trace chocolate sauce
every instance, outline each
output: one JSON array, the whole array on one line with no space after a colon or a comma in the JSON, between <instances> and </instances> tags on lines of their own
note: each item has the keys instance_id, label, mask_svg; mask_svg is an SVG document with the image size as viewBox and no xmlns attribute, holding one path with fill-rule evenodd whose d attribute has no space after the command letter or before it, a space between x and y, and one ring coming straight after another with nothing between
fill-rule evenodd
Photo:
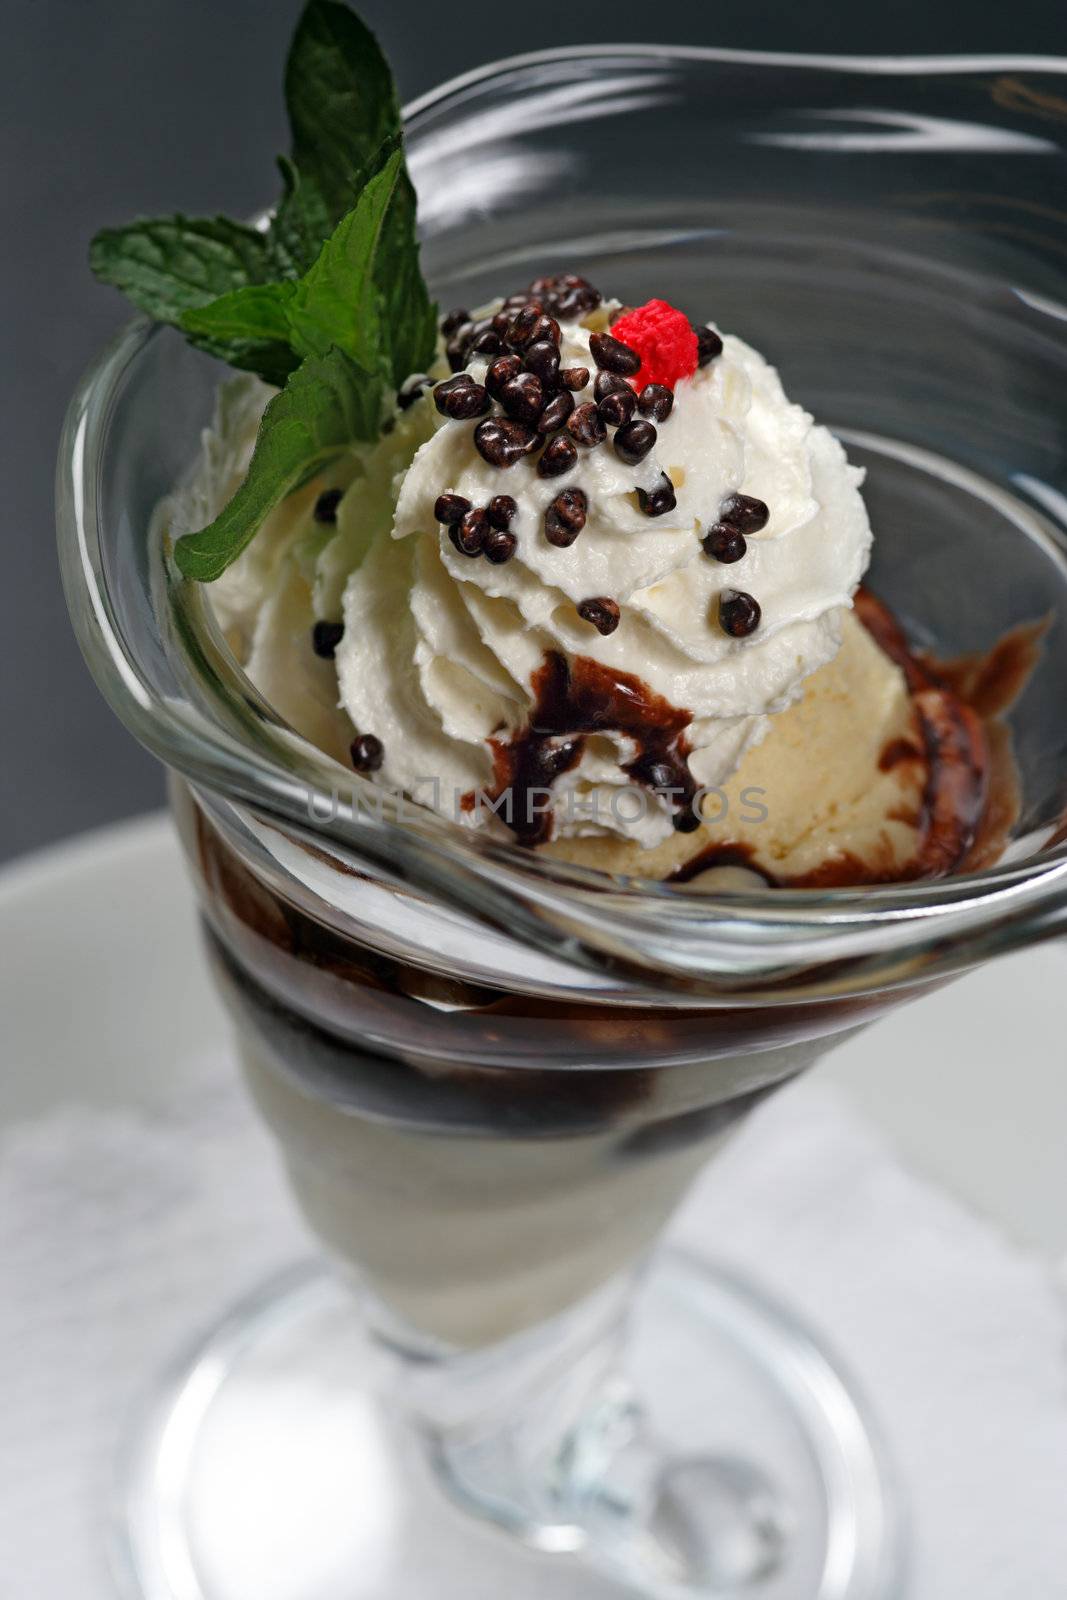
<instances>
[{"instance_id":1,"label":"chocolate sauce","mask_svg":"<svg viewBox=\"0 0 1067 1600\"><path fill-rule=\"evenodd\" d=\"M942 660L919 656L932 680L949 687L984 719L995 717L1010 708L1025 688L1033 673L1040 655L1042 641L1052 620L1047 617L1037 622L1020 624L1001 637L990 650Z\"/></svg>"},{"instance_id":2,"label":"chocolate sauce","mask_svg":"<svg viewBox=\"0 0 1067 1600\"><path fill-rule=\"evenodd\" d=\"M673 873L667 881L677 884L686 884L710 869L735 867L751 871L763 879L768 886L778 886L777 881L764 869L755 862L753 847L743 842L710 844L687 861Z\"/></svg>"},{"instance_id":3,"label":"chocolate sauce","mask_svg":"<svg viewBox=\"0 0 1067 1600\"><path fill-rule=\"evenodd\" d=\"M1010 752L982 722L1012 703L1032 672L1045 624L1023 626L1004 636L990 652L943 663L913 653L901 626L880 600L863 588L854 599L857 617L883 651L903 672L915 712L916 736L891 740L878 761L882 772L912 761L926 764L921 814L912 821L921 839L911 862L870 860L842 852L801 876L777 877L755 866L746 845L714 843L680 868L670 880L681 884L718 865L743 865L777 886L824 888L941 877L991 860L994 830L1002 845L1018 806ZM655 791L674 790L676 828L696 821L692 803L698 788L689 769L686 737L691 711L673 706L637 676L608 668L583 655L572 662L553 650L531 680L535 701L528 725L510 739L493 738L493 801L510 791L511 805L499 811L521 844L535 847L552 836L552 812L544 796L559 776L577 766L589 735L615 731L635 741L637 753L622 769L635 782ZM465 809L472 809L475 796L464 796ZM997 761L990 760L991 738Z\"/></svg>"},{"instance_id":4,"label":"chocolate sauce","mask_svg":"<svg viewBox=\"0 0 1067 1600\"><path fill-rule=\"evenodd\" d=\"M550 651L531 680L535 701L528 724L511 740L490 739L494 762L494 800L511 791L510 817L502 812L520 842L531 847L551 838L552 811L541 808L535 792L550 789L555 779L578 764L589 734L616 732L632 739L637 747L636 757L622 768L634 781L652 788L677 789L674 801L680 815L690 806L697 787L688 766L684 731L693 717L690 711L673 706L635 675L608 668L588 656L579 656L570 663L560 652Z\"/></svg>"},{"instance_id":5,"label":"chocolate sauce","mask_svg":"<svg viewBox=\"0 0 1067 1600\"><path fill-rule=\"evenodd\" d=\"M913 695L913 703L920 723L928 766L920 829L922 838L911 876L938 879L958 869L974 842L988 793L988 757L981 719L948 689L931 687Z\"/></svg>"},{"instance_id":6,"label":"chocolate sauce","mask_svg":"<svg viewBox=\"0 0 1067 1600\"><path fill-rule=\"evenodd\" d=\"M883 772L887 772L906 762L923 760L923 752L911 740L902 737L890 741L883 750L879 759L879 769Z\"/></svg>"}]
</instances>

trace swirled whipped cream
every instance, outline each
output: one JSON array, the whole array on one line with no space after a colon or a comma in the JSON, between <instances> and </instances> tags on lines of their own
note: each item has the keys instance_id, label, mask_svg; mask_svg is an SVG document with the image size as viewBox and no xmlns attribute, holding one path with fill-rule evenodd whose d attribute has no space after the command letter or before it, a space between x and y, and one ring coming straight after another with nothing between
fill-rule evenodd
<instances>
[{"instance_id":1,"label":"swirled whipped cream","mask_svg":"<svg viewBox=\"0 0 1067 1600\"><path fill-rule=\"evenodd\" d=\"M650 846L698 822L700 788L719 786L841 643L842 620L869 559L871 532L859 488L862 478L833 436L787 398L775 369L738 337L703 335L692 370L646 393L656 349L640 351L641 369L614 348L635 315L612 324L613 305L568 307L556 299L561 384L551 357L542 403L562 394L563 423L549 436L502 409L501 348L514 369L517 349L488 337L451 358L461 372L419 395L375 448L352 455L330 523L314 520L321 484L286 503L269 531L211 590L221 621L244 638L246 668L280 711L336 754L350 741L355 766L470 825L512 831L525 840L613 834ZM602 404L612 379L642 401ZM503 397L521 417L525 378Z\"/></svg>"}]
</instances>

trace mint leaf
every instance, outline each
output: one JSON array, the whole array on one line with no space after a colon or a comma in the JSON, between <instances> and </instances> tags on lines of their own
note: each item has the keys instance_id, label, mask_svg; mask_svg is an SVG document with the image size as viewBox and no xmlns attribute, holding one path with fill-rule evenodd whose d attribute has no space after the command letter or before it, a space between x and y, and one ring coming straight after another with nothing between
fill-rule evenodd
<instances>
[{"instance_id":1,"label":"mint leaf","mask_svg":"<svg viewBox=\"0 0 1067 1600\"><path fill-rule=\"evenodd\" d=\"M251 342L215 340L208 336L187 334L186 336L195 347L235 368L255 373L268 383L281 388L299 363L286 343Z\"/></svg>"},{"instance_id":2,"label":"mint leaf","mask_svg":"<svg viewBox=\"0 0 1067 1600\"><path fill-rule=\"evenodd\" d=\"M266 235L223 217L196 219L178 215L168 218L141 220L124 227L99 231L90 245L90 265L97 278L123 291L138 308L160 322L181 326L185 313L251 283L266 283L274 273ZM232 365L260 373L268 382L283 383L294 362L284 346L198 334L191 336L196 346Z\"/></svg>"},{"instance_id":3,"label":"mint leaf","mask_svg":"<svg viewBox=\"0 0 1067 1600\"><path fill-rule=\"evenodd\" d=\"M195 219L179 215L167 218L137 221L125 227L100 231L91 242L89 260L96 277L120 289L142 310L160 322L177 323L185 309L198 306L251 282L267 282L272 275L266 236L256 230L222 217Z\"/></svg>"},{"instance_id":4,"label":"mint leaf","mask_svg":"<svg viewBox=\"0 0 1067 1600\"><path fill-rule=\"evenodd\" d=\"M277 341L288 345L290 338L288 307L297 290L296 284L288 280L282 282L242 287L222 296L205 306L190 309L181 315L180 325L184 331L222 343L229 341ZM296 360L291 360L290 366L295 368Z\"/></svg>"},{"instance_id":5,"label":"mint leaf","mask_svg":"<svg viewBox=\"0 0 1067 1600\"><path fill-rule=\"evenodd\" d=\"M303 178L294 163L287 156L277 158L284 188L268 233L271 252L281 275L287 278L297 278L311 266L337 221L313 180ZM352 205L358 196L358 189L354 189L351 198Z\"/></svg>"},{"instance_id":6,"label":"mint leaf","mask_svg":"<svg viewBox=\"0 0 1067 1600\"><path fill-rule=\"evenodd\" d=\"M388 358L390 329L382 318L382 298L377 287L378 251L384 225L399 181L403 162L402 153L397 149L365 187L357 203L336 228L308 273L298 284L287 308L291 344L303 354L322 354L336 344L368 370L392 370Z\"/></svg>"},{"instance_id":7,"label":"mint leaf","mask_svg":"<svg viewBox=\"0 0 1067 1600\"><path fill-rule=\"evenodd\" d=\"M311 228L318 225L320 240L354 206L361 191L381 166L382 150L399 146L401 133L400 107L390 68L373 34L347 7L332 0L309 0L293 41L287 64L285 86L292 136L293 162L282 166L287 185L275 222L276 245L285 260L310 266L312 258L299 254ZM384 355L394 388L431 363L436 343L435 308L430 300L419 268L414 191L405 169L385 222L375 274L382 301L382 319L391 331L390 350Z\"/></svg>"},{"instance_id":8,"label":"mint leaf","mask_svg":"<svg viewBox=\"0 0 1067 1600\"><path fill-rule=\"evenodd\" d=\"M291 491L358 439L374 440L380 429L383 391L379 378L363 370L339 349L306 359L265 409L246 479L220 515L206 528L178 539L173 556L184 577L204 582L216 580L251 541L270 512Z\"/></svg>"},{"instance_id":9,"label":"mint leaf","mask_svg":"<svg viewBox=\"0 0 1067 1600\"><path fill-rule=\"evenodd\" d=\"M286 65L285 94L292 136L292 158L302 183L315 191L325 205L331 228L351 209L384 144L399 134L401 126L399 103L390 67L373 34L348 7L333 0L309 0L296 29Z\"/></svg>"},{"instance_id":10,"label":"mint leaf","mask_svg":"<svg viewBox=\"0 0 1067 1600\"><path fill-rule=\"evenodd\" d=\"M437 341L437 307L431 300L420 267L416 225L416 196L405 166L400 174L381 234L375 268L375 277L382 299L382 319L389 334L389 370L393 388L398 389L411 374L424 371L433 362Z\"/></svg>"},{"instance_id":11,"label":"mint leaf","mask_svg":"<svg viewBox=\"0 0 1067 1600\"><path fill-rule=\"evenodd\" d=\"M416 229L416 200L397 138L375 160L376 171L363 187L356 205L341 221L299 285L299 293L289 307L291 343L303 355L338 345L369 369L380 364L397 389L412 372L422 370L432 361L437 340L436 308L430 300L420 269Z\"/></svg>"}]
</instances>

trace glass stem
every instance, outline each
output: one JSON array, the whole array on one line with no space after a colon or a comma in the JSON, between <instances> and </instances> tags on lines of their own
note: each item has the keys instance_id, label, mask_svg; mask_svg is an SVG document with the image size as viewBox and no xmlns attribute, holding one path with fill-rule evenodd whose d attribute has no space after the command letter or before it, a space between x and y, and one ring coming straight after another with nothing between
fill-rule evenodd
<instances>
[{"instance_id":1,"label":"glass stem","mask_svg":"<svg viewBox=\"0 0 1067 1600\"><path fill-rule=\"evenodd\" d=\"M394 1325L376 1331L394 1359L392 1396L422 1439L439 1478L454 1499L540 1550L564 1552L583 1548L588 1529L574 1519L584 1483L593 1484L632 1433L635 1408L620 1368L630 1308L642 1267L624 1272L562 1315L485 1349L460 1350L410 1339Z\"/></svg>"}]
</instances>

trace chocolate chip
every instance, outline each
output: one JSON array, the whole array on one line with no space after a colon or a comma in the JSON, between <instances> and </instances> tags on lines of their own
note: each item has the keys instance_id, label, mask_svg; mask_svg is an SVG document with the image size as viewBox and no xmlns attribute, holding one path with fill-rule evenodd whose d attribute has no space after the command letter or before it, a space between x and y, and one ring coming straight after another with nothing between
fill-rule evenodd
<instances>
[{"instance_id":1,"label":"chocolate chip","mask_svg":"<svg viewBox=\"0 0 1067 1600\"><path fill-rule=\"evenodd\" d=\"M549 440L537 463L538 475L545 478L560 476L573 468L578 461L578 450L572 439L562 433Z\"/></svg>"},{"instance_id":2,"label":"chocolate chip","mask_svg":"<svg viewBox=\"0 0 1067 1600\"><path fill-rule=\"evenodd\" d=\"M702 540L702 548L709 557L724 564L732 564L743 558L747 550L746 539L739 529L726 523L715 523Z\"/></svg>"},{"instance_id":3,"label":"chocolate chip","mask_svg":"<svg viewBox=\"0 0 1067 1600\"><path fill-rule=\"evenodd\" d=\"M652 383L645 386L638 397L638 408L644 416L658 422L665 421L673 409L674 399L673 391L663 385Z\"/></svg>"},{"instance_id":4,"label":"chocolate chip","mask_svg":"<svg viewBox=\"0 0 1067 1600\"><path fill-rule=\"evenodd\" d=\"M334 659L336 648L343 636L345 625L341 622L319 621L314 624L312 632L312 647L315 654L321 658L330 660Z\"/></svg>"},{"instance_id":5,"label":"chocolate chip","mask_svg":"<svg viewBox=\"0 0 1067 1600\"><path fill-rule=\"evenodd\" d=\"M574 543L584 526L587 518L588 502L585 492L575 486L559 492L546 511L544 522L546 538L554 546L564 548Z\"/></svg>"},{"instance_id":6,"label":"chocolate chip","mask_svg":"<svg viewBox=\"0 0 1067 1600\"><path fill-rule=\"evenodd\" d=\"M719 600L719 619L720 625L726 633L736 638L748 636L758 627L761 619L761 608L752 595L740 590L726 589L721 592Z\"/></svg>"},{"instance_id":7,"label":"chocolate chip","mask_svg":"<svg viewBox=\"0 0 1067 1600\"><path fill-rule=\"evenodd\" d=\"M602 295L584 278L571 272L537 278L531 286L531 292L536 293L545 301L546 307L557 316L567 319L575 319L595 309L601 303Z\"/></svg>"},{"instance_id":8,"label":"chocolate chip","mask_svg":"<svg viewBox=\"0 0 1067 1600\"><path fill-rule=\"evenodd\" d=\"M332 488L322 492L316 500L313 512L313 519L317 522L325 524L336 524L338 507L345 491L340 488Z\"/></svg>"},{"instance_id":9,"label":"chocolate chip","mask_svg":"<svg viewBox=\"0 0 1067 1600\"><path fill-rule=\"evenodd\" d=\"M647 456L655 444L658 436L655 426L645 419L636 419L626 423L616 431L613 442L615 453L627 465L636 465ZM610 402L605 400L602 405Z\"/></svg>"},{"instance_id":10,"label":"chocolate chip","mask_svg":"<svg viewBox=\"0 0 1067 1600\"><path fill-rule=\"evenodd\" d=\"M641 356L629 346L608 333L595 333L590 336L590 350L598 367L620 375L633 376L641 367Z\"/></svg>"},{"instance_id":11,"label":"chocolate chip","mask_svg":"<svg viewBox=\"0 0 1067 1600\"><path fill-rule=\"evenodd\" d=\"M563 427L575 408L574 396L564 389L556 395L541 412L537 426L542 433L549 434Z\"/></svg>"},{"instance_id":12,"label":"chocolate chip","mask_svg":"<svg viewBox=\"0 0 1067 1600\"><path fill-rule=\"evenodd\" d=\"M434 506L434 517L438 522L450 525L457 524L471 508L471 502L463 496L450 492L446 492L437 497Z\"/></svg>"},{"instance_id":13,"label":"chocolate chip","mask_svg":"<svg viewBox=\"0 0 1067 1600\"><path fill-rule=\"evenodd\" d=\"M518 312L507 329L507 341L512 348L521 351L527 350L533 343L544 340L558 344L560 339L560 330L558 322L533 306L529 305Z\"/></svg>"},{"instance_id":14,"label":"chocolate chip","mask_svg":"<svg viewBox=\"0 0 1067 1600\"><path fill-rule=\"evenodd\" d=\"M512 558L517 548L517 538L512 532L491 527L486 540L483 553L486 559L493 564L503 564Z\"/></svg>"},{"instance_id":15,"label":"chocolate chip","mask_svg":"<svg viewBox=\"0 0 1067 1600\"><path fill-rule=\"evenodd\" d=\"M433 380L426 374L415 374L408 378L398 391L397 398L398 408L402 411L409 409L427 388L431 386Z\"/></svg>"},{"instance_id":16,"label":"chocolate chip","mask_svg":"<svg viewBox=\"0 0 1067 1600\"><path fill-rule=\"evenodd\" d=\"M673 484L665 472L652 490L647 491L639 487L637 493L640 508L648 517L657 517L674 509L677 503Z\"/></svg>"},{"instance_id":17,"label":"chocolate chip","mask_svg":"<svg viewBox=\"0 0 1067 1600\"><path fill-rule=\"evenodd\" d=\"M446 353L452 372L459 372L466 366L470 342L474 335L474 329L472 323L463 323L446 345Z\"/></svg>"},{"instance_id":18,"label":"chocolate chip","mask_svg":"<svg viewBox=\"0 0 1067 1600\"><path fill-rule=\"evenodd\" d=\"M535 429L521 422L496 417L483 419L474 430L474 442L480 454L491 465L501 468L509 468L524 455L540 447L542 437Z\"/></svg>"},{"instance_id":19,"label":"chocolate chip","mask_svg":"<svg viewBox=\"0 0 1067 1600\"><path fill-rule=\"evenodd\" d=\"M544 407L544 393L540 379L532 372L521 371L504 385L499 396L500 403L510 417L520 422L536 423Z\"/></svg>"},{"instance_id":20,"label":"chocolate chip","mask_svg":"<svg viewBox=\"0 0 1067 1600\"><path fill-rule=\"evenodd\" d=\"M619 605L615 600L605 597L597 597L582 601L577 606L578 615L594 626L601 635L608 636L618 628L621 614Z\"/></svg>"},{"instance_id":21,"label":"chocolate chip","mask_svg":"<svg viewBox=\"0 0 1067 1600\"><path fill-rule=\"evenodd\" d=\"M594 310L601 302L601 294L590 285L583 286L563 290L554 297L552 304L552 310L557 317L566 320L576 320Z\"/></svg>"},{"instance_id":22,"label":"chocolate chip","mask_svg":"<svg viewBox=\"0 0 1067 1600\"><path fill-rule=\"evenodd\" d=\"M490 524L494 529L507 530L518 511L517 502L510 495L497 495L489 501L486 511Z\"/></svg>"},{"instance_id":23,"label":"chocolate chip","mask_svg":"<svg viewBox=\"0 0 1067 1600\"><path fill-rule=\"evenodd\" d=\"M591 297L593 309L601 303L602 295L584 276L572 273L565 273L557 276L556 283L556 292L576 292L583 293Z\"/></svg>"},{"instance_id":24,"label":"chocolate chip","mask_svg":"<svg viewBox=\"0 0 1067 1600\"><path fill-rule=\"evenodd\" d=\"M519 348L524 348L533 341L534 335L533 331L544 312L544 307L541 301L535 298L530 298L513 307L505 336L509 342Z\"/></svg>"},{"instance_id":25,"label":"chocolate chip","mask_svg":"<svg viewBox=\"0 0 1067 1600\"><path fill-rule=\"evenodd\" d=\"M503 387L522 371L521 358L514 354L507 354L496 357L488 367L485 378L485 385L491 397L499 399Z\"/></svg>"},{"instance_id":26,"label":"chocolate chip","mask_svg":"<svg viewBox=\"0 0 1067 1600\"><path fill-rule=\"evenodd\" d=\"M618 428L630 421L636 408L637 399L632 390L628 387L624 390L613 391L605 396L598 404L598 411L601 418L607 426Z\"/></svg>"},{"instance_id":27,"label":"chocolate chip","mask_svg":"<svg viewBox=\"0 0 1067 1600\"><path fill-rule=\"evenodd\" d=\"M465 419L483 415L490 409L490 397L485 387L476 383L467 373L461 373L438 384L433 391L435 404L440 413L453 419Z\"/></svg>"},{"instance_id":28,"label":"chocolate chip","mask_svg":"<svg viewBox=\"0 0 1067 1600\"><path fill-rule=\"evenodd\" d=\"M606 428L595 403L587 402L576 407L567 421L567 428L575 442L587 448L595 446L606 437Z\"/></svg>"},{"instance_id":29,"label":"chocolate chip","mask_svg":"<svg viewBox=\"0 0 1067 1600\"><path fill-rule=\"evenodd\" d=\"M733 494L723 501L719 515L721 521L727 523L745 533L759 532L766 526L769 520L769 508L763 501L755 497L739 494Z\"/></svg>"},{"instance_id":30,"label":"chocolate chip","mask_svg":"<svg viewBox=\"0 0 1067 1600\"><path fill-rule=\"evenodd\" d=\"M500 334L490 326L475 335L469 347L469 352L473 354L494 355L503 351L503 340Z\"/></svg>"},{"instance_id":31,"label":"chocolate chip","mask_svg":"<svg viewBox=\"0 0 1067 1600\"><path fill-rule=\"evenodd\" d=\"M455 333L465 324L471 320L469 311L464 308L458 308L449 312L440 320L440 331L446 339Z\"/></svg>"},{"instance_id":32,"label":"chocolate chip","mask_svg":"<svg viewBox=\"0 0 1067 1600\"><path fill-rule=\"evenodd\" d=\"M623 378L607 371L598 371L594 383L594 397L598 403L612 393L633 393L632 386Z\"/></svg>"},{"instance_id":33,"label":"chocolate chip","mask_svg":"<svg viewBox=\"0 0 1067 1600\"><path fill-rule=\"evenodd\" d=\"M528 306L532 306L538 311L542 312L546 310L546 305L543 297L528 291L524 291L511 294L503 301L502 310L508 312L511 317Z\"/></svg>"},{"instance_id":34,"label":"chocolate chip","mask_svg":"<svg viewBox=\"0 0 1067 1600\"><path fill-rule=\"evenodd\" d=\"M559 379L568 391L579 391L588 385L590 374L589 369L584 366L575 366L560 370Z\"/></svg>"},{"instance_id":35,"label":"chocolate chip","mask_svg":"<svg viewBox=\"0 0 1067 1600\"><path fill-rule=\"evenodd\" d=\"M531 372L535 374L546 388L554 388L558 380L560 361L559 345L547 339L542 339L536 341L527 348L524 360L525 367Z\"/></svg>"},{"instance_id":36,"label":"chocolate chip","mask_svg":"<svg viewBox=\"0 0 1067 1600\"><path fill-rule=\"evenodd\" d=\"M697 356L698 367L703 367L723 352L723 342L720 336L713 330L704 326L692 324L693 329L697 336L698 351Z\"/></svg>"},{"instance_id":37,"label":"chocolate chip","mask_svg":"<svg viewBox=\"0 0 1067 1600\"><path fill-rule=\"evenodd\" d=\"M476 557L482 553L490 530L490 523L486 510L479 508L472 508L466 512L458 523L449 527L449 537L458 552L468 557Z\"/></svg>"},{"instance_id":38,"label":"chocolate chip","mask_svg":"<svg viewBox=\"0 0 1067 1600\"><path fill-rule=\"evenodd\" d=\"M350 753L353 766L358 772L374 772L381 768L384 757L384 748L381 741L372 734L364 734L356 738L351 744Z\"/></svg>"},{"instance_id":39,"label":"chocolate chip","mask_svg":"<svg viewBox=\"0 0 1067 1600\"><path fill-rule=\"evenodd\" d=\"M673 828L677 832L685 834L695 832L701 825L701 818L694 809L691 802L673 814L672 819Z\"/></svg>"}]
</instances>

